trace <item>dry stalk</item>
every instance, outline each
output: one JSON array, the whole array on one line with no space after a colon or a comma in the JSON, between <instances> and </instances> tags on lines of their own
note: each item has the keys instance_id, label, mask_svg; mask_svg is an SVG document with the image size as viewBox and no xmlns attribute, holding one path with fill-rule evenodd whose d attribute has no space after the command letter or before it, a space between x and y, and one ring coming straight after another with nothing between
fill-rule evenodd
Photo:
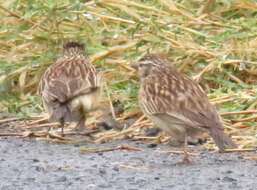
<instances>
[{"instance_id":1,"label":"dry stalk","mask_svg":"<svg viewBox=\"0 0 257 190\"><path fill-rule=\"evenodd\" d=\"M227 112L220 113L221 116L231 115L246 114L250 114L257 113L257 110L247 110L243 111L239 111Z\"/></svg>"},{"instance_id":2,"label":"dry stalk","mask_svg":"<svg viewBox=\"0 0 257 190\"><path fill-rule=\"evenodd\" d=\"M112 47L108 50L104 51L94 55L94 56L91 57L91 62L93 62L93 63L99 60L104 58L105 57L117 52L122 52L135 46L138 42L130 42L130 43L123 45L116 46Z\"/></svg>"},{"instance_id":3,"label":"dry stalk","mask_svg":"<svg viewBox=\"0 0 257 190\"><path fill-rule=\"evenodd\" d=\"M9 118L3 119L0 120L0 124L1 124L14 121L21 120L21 118L15 118L17 117L13 118Z\"/></svg>"},{"instance_id":4,"label":"dry stalk","mask_svg":"<svg viewBox=\"0 0 257 190\"><path fill-rule=\"evenodd\" d=\"M121 146L110 148L88 148L84 147L80 148L80 153L84 153L82 154L89 153L96 153L107 152L119 150L135 151L141 151L143 150L139 148L126 145L121 145Z\"/></svg>"}]
</instances>

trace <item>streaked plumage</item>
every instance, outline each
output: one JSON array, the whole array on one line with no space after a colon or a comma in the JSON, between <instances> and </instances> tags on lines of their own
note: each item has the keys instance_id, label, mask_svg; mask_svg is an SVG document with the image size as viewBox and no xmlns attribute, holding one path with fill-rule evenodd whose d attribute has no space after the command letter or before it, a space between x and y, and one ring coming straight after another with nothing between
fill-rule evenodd
<instances>
[{"instance_id":1,"label":"streaked plumage","mask_svg":"<svg viewBox=\"0 0 257 190\"><path fill-rule=\"evenodd\" d=\"M235 148L236 146L225 133L219 116L214 106L210 103L206 94L198 84L186 76L178 72L170 63L167 59L154 54L151 54L144 57L136 64L139 73L140 79L139 104L143 112L158 126L178 140L184 142L187 135L192 136L196 136L203 132L207 132L211 135L219 149L223 151L227 148Z\"/></svg>"},{"instance_id":2,"label":"streaked plumage","mask_svg":"<svg viewBox=\"0 0 257 190\"><path fill-rule=\"evenodd\" d=\"M88 58L84 52L84 45L74 42L69 42L64 45L63 50L63 55L53 64L47 69L41 79L39 87L39 92L42 97L43 103L46 110L49 114L50 121L59 121L63 126L65 122L69 122L74 121L78 122L78 126L81 130L84 126L85 122L85 114L90 111L95 109L98 105L98 101L100 96L101 86L101 78L94 67L90 62Z\"/></svg>"}]
</instances>

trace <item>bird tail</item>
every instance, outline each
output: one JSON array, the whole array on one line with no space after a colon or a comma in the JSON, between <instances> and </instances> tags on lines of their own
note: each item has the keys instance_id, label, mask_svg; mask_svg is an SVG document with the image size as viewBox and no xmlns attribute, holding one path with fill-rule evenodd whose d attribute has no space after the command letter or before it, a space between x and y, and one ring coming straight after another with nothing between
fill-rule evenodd
<instances>
[{"instance_id":1,"label":"bird tail","mask_svg":"<svg viewBox=\"0 0 257 190\"><path fill-rule=\"evenodd\" d=\"M218 147L221 152L224 152L226 148L227 149L230 149L237 148L237 146L228 135L225 134L224 131L218 128L212 128L210 132L210 134L213 139L215 143Z\"/></svg>"},{"instance_id":2,"label":"bird tail","mask_svg":"<svg viewBox=\"0 0 257 190\"><path fill-rule=\"evenodd\" d=\"M62 121L63 119L63 122L70 121L72 116L71 113L71 112L68 106L66 105L61 105L63 104L56 106L55 106L50 117L50 121Z\"/></svg>"}]
</instances>

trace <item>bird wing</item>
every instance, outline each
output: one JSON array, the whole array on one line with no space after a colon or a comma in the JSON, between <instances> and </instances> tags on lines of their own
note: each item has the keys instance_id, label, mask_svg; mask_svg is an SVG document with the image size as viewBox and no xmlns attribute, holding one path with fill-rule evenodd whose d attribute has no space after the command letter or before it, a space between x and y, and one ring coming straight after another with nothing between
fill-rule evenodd
<instances>
[{"instance_id":1,"label":"bird wing","mask_svg":"<svg viewBox=\"0 0 257 190\"><path fill-rule=\"evenodd\" d=\"M88 59L80 58L81 59L67 60L59 59L53 66L49 67L42 78L40 85L39 90L43 97L47 102L52 102L57 101L61 103L65 103L75 97L89 93L100 87L100 77L97 73L93 65L89 63Z\"/></svg>"},{"instance_id":2,"label":"bird wing","mask_svg":"<svg viewBox=\"0 0 257 190\"><path fill-rule=\"evenodd\" d=\"M156 72L156 74L145 79L144 83L141 87L140 91L142 98L141 102L141 106L144 112L148 115L159 115L163 114L164 119L170 118L172 121L176 120L176 122L182 121L186 125L191 127L202 128L208 128L212 126L222 127L219 117L214 106L210 104L207 96L200 86L196 83L190 79L183 75L175 71L168 71L168 73L160 73Z\"/></svg>"}]
</instances>

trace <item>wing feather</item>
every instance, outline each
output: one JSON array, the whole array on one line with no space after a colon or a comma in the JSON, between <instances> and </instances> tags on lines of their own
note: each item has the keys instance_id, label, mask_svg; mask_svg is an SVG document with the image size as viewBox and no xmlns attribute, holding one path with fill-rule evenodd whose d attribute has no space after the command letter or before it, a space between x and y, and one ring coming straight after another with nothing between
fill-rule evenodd
<instances>
[{"instance_id":1,"label":"wing feather","mask_svg":"<svg viewBox=\"0 0 257 190\"><path fill-rule=\"evenodd\" d=\"M207 96L200 86L192 80L181 74L176 71L170 70L164 70L160 71L156 70L154 75L147 77L141 86L140 91L140 96L141 97L140 105L145 114L149 116L153 115L162 114L166 114L173 118L176 118L182 121L187 125L192 127L203 128L208 128L214 125L218 126L222 128L219 117L214 106L210 104ZM161 78L158 76L162 76Z\"/></svg>"},{"instance_id":2,"label":"wing feather","mask_svg":"<svg viewBox=\"0 0 257 190\"><path fill-rule=\"evenodd\" d=\"M62 103L66 102L75 97L89 93L96 89L100 87L100 83L98 77L99 77L93 65L87 59L83 58L78 58L69 60L59 59L55 64L48 68L43 77L40 83L39 90L45 100L52 101L58 101Z\"/></svg>"}]
</instances>

